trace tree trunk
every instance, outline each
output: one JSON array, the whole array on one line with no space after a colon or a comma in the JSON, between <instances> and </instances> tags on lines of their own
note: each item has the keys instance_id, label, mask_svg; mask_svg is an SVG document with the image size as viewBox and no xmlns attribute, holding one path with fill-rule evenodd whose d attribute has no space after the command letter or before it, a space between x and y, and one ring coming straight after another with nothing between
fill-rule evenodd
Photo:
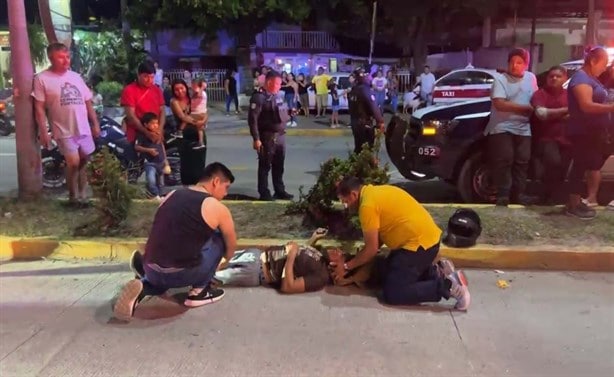
<instances>
[{"instance_id":1,"label":"tree trunk","mask_svg":"<svg viewBox=\"0 0 614 377\"><path fill-rule=\"evenodd\" d=\"M33 101L31 95L34 70L29 48L13 48L11 54L11 69L13 76L13 90L15 110L17 164L18 178L18 191L20 200L30 200L38 198L42 192L42 179L40 149L37 137L36 127L33 114ZM24 0L8 0L9 36L11 46L29 46Z\"/></svg>"},{"instance_id":2,"label":"tree trunk","mask_svg":"<svg viewBox=\"0 0 614 377\"><path fill-rule=\"evenodd\" d=\"M586 28L586 45L593 46L596 42L596 29L597 31L595 20L595 0L588 0L588 16Z\"/></svg>"},{"instance_id":3,"label":"tree trunk","mask_svg":"<svg viewBox=\"0 0 614 377\"><path fill-rule=\"evenodd\" d=\"M412 51L413 63L416 77L420 75L422 72L426 63L428 54L427 36L426 29L424 21L418 21L419 23L416 27L413 39L412 40Z\"/></svg>"},{"instance_id":4,"label":"tree trunk","mask_svg":"<svg viewBox=\"0 0 614 377\"><path fill-rule=\"evenodd\" d=\"M41 19L41 23L45 34L49 43L57 42L57 39L55 33L54 27L52 22L50 9L48 0L38 0L38 4L39 12Z\"/></svg>"},{"instance_id":5,"label":"tree trunk","mask_svg":"<svg viewBox=\"0 0 614 377\"><path fill-rule=\"evenodd\" d=\"M127 52L129 56L133 53L132 44L131 28L127 17L128 5L128 0L121 0L120 4L121 14L122 34L122 38Z\"/></svg>"}]
</instances>

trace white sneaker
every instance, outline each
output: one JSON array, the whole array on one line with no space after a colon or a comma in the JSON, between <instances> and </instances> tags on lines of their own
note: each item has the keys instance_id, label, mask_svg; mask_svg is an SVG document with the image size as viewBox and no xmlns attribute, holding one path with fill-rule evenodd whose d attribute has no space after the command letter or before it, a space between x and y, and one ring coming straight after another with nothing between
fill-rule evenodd
<instances>
[{"instance_id":1,"label":"white sneaker","mask_svg":"<svg viewBox=\"0 0 614 377\"><path fill-rule=\"evenodd\" d=\"M608 210L614 211L614 200L612 200L606 207L607 211Z\"/></svg>"},{"instance_id":2,"label":"white sneaker","mask_svg":"<svg viewBox=\"0 0 614 377\"><path fill-rule=\"evenodd\" d=\"M286 124L286 127L292 127L292 122L288 121Z\"/></svg>"},{"instance_id":3,"label":"white sneaker","mask_svg":"<svg viewBox=\"0 0 614 377\"><path fill-rule=\"evenodd\" d=\"M444 278L454 273L455 271L455 267L453 263L453 262L446 258L442 258L435 264L437 268L438 274L440 277Z\"/></svg>"},{"instance_id":4,"label":"white sneaker","mask_svg":"<svg viewBox=\"0 0 614 377\"><path fill-rule=\"evenodd\" d=\"M446 277L451 281L452 285L450 289L450 295L455 298L457 302L455 306L455 309L463 311L467 310L470 304L471 298L467 285L468 285L466 277L462 270L458 270Z\"/></svg>"},{"instance_id":5,"label":"white sneaker","mask_svg":"<svg viewBox=\"0 0 614 377\"><path fill-rule=\"evenodd\" d=\"M294 122L291 122L291 127L293 127L293 128L298 126L297 122L296 121L292 121Z\"/></svg>"},{"instance_id":6,"label":"white sneaker","mask_svg":"<svg viewBox=\"0 0 614 377\"><path fill-rule=\"evenodd\" d=\"M586 199L582 198L582 203L584 203L587 207L592 208L594 208L598 206L598 203L592 203L590 202Z\"/></svg>"}]
</instances>

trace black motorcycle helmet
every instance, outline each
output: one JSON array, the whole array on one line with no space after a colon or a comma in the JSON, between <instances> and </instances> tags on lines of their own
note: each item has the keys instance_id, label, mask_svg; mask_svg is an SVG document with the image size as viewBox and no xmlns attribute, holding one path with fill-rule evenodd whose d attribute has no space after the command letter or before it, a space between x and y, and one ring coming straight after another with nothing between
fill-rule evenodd
<instances>
[{"instance_id":1,"label":"black motorcycle helmet","mask_svg":"<svg viewBox=\"0 0 614 377\"><path fill-rule=\"evenodd\" d=\"M481 221L479 216L473 209L457 209L449 219L447 228L443 237L443 243L448 246L458 248L465 248L474 246L482 231Z\"/></svg>"}]
</instances>

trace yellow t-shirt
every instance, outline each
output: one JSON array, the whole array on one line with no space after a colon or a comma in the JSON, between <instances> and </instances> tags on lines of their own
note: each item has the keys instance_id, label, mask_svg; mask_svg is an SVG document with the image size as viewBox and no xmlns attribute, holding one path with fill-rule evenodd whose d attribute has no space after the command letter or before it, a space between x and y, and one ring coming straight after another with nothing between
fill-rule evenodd
<instances>
[{"instance_id":1,"label":"yellow t-shirt","mask_svg":"<svg viewBox=\"0 0 614 377\"><path fill-rule=\"evenodd\" d=\"M402 248L411 251L416 251L421 246L426 249L435 245L440 241L441 231L427 210L409 194L400 188L390 185L364 185L360 194L359 217L363 231L369 231L378 230L381 241L391 249L398 249Z\"/></svg>"},{"instance_id":2,"label":"yellow t-shirt","mask_svg":"<svg viewBox=\"0 0 614 377\"><path fill-rule=\"evenodd\" d=\"M323 95L328 94L328 83L332 78L331 76L324 74L320 75L314 76L311 82L315 84L316 90L316 94L319 95Z\"/></svg>"}]
</instances>

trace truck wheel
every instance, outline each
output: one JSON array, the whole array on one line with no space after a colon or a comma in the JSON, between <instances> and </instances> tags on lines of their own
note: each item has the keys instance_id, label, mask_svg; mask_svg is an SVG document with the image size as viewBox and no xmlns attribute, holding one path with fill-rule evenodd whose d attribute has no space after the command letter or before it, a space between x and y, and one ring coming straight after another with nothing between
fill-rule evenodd
<instances>
[{"instance_id":1,"label":"truck wheel","mask_svg":"<svg viewBox=\"0 0 614 377\"><path fill-rule=\"evenodd\" d=\"M467 203L489 203L494 202L496 193L489 183L489 174L486 163L483 160L483 154L479 152L471 155L464 163L461 169L457 182L457 188L463 201Z\"/></svg>"}]
</instances>

